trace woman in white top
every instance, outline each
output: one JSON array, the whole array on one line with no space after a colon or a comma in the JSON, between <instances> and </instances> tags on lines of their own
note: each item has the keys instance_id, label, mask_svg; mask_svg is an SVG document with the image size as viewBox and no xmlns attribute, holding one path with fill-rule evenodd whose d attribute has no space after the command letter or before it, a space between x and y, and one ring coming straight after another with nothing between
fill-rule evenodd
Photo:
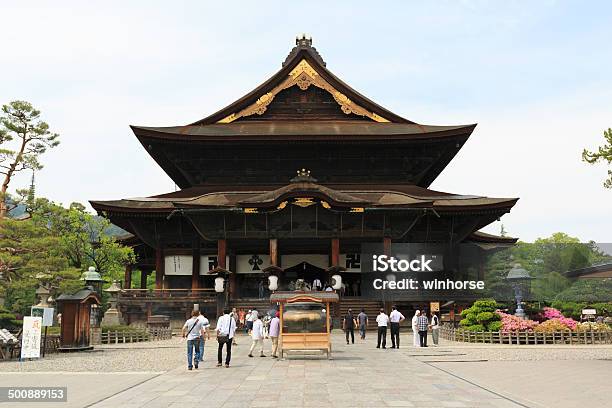
<instances>
[{"instance_id":1,"label":"woman in white top","mask_svg":"<svg viewBox=\"0 0 612 408\"><path fill-rule=\"evenodd\" d=\"M416 310L415 314L412 319L412 324L413 338L413 346L415 347L419 347L420 343L418 331L418 318L420 315L420 311Z\"/></svg>"}]
</instances>

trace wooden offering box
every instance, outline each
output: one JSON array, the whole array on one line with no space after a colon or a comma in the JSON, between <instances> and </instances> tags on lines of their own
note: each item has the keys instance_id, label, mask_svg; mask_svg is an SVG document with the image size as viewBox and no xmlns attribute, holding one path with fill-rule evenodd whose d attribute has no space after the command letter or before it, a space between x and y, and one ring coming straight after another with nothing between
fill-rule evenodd
<instances>
[{"instance_id":1,"label":"wooden offering box","mask_svg":"<svg viewBox=\"0 0 612 408\"><path fill-rule=\"evenodd\" d=\"M280 323L281 359L290 351L321 351L327 354L328 360L331 356L330 319L330 303L334 303L339 301L338 295L333 292L274 292L270 298L270 302L280 304Z\"/></svg>"}]
</instances>

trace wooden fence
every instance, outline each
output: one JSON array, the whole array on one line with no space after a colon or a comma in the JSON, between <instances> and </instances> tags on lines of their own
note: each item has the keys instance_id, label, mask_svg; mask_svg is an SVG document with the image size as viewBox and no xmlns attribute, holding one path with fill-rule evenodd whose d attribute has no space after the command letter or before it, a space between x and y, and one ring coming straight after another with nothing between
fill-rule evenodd
<instances>
[{"instance_id":1,"label":"wooden fence","mask_svg":"<svg viewBox=\"0 0 612 408\"><path fill-rule=\"evenodd\" d=\"M0 344L0 359L6 359L19 358L21 351L21 339L18 339L18 341L13 343L7 344ZM47 335L45 345L46 343L45 355L52 353L57 353L60 345L60 335ZM41 339L40 354L42 358L43 352L43 343L44 335Z\"/></svg>"},{"instance_id":2,"label":"wooden fence","mask_svg":"<svg viewBox=\"0 0 612 408\"><path fill-rule=\"evenodd\" d=\"M550 332L551 333L528 331L502 333L504 332L471 332L466 330L456 329L451 326L444 326L440 327L440 334L443 339L460 342L477 343L506 344L526 345L547 344L565 344L574 345L597 344L612 344L612 330L604 331L594 331L574 332L570 331Z\"/></svg>"},{"instance_id":3,"label":"wooden fence","mask_svg":"<svg viewBox=\"0 0 612 408\"><path fill-rule=\"evenodd\" d=\"M121 330L103 331L101 334L101 344L108 344L131 343L138 342L164 340L172 338L172 332L170 328L153 327L146 330Z\"/></svg>"}]
</instances>

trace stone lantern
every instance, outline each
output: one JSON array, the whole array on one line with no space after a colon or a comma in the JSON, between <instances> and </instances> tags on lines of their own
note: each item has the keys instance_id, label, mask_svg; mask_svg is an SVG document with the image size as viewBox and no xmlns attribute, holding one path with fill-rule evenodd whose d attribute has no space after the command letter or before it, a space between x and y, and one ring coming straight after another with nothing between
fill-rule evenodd
<instances>
[{"instance_id":1,"label":"stone lantern","mask_svg":"<svg viewBox=\"0 0 612 408\"><path fill-rule=\"evenodd\" d=\"M512 269L507 273L506 279L511 285L514 291L514 296L516 301L517 307L515 312L515 316L525 319L526 317L524 310L522 307L522 302L524 295L529 291L529 284L532 279L528 271L521 267L520 263L515 263Z\"/></svg>"},{"instance_id":2,"label":"stone lantern","mask_svg":"<svg viewBox=\"0 0 612 408\"><path fill-rule=\"evenodd\" d=\"M104 281L101 277L100 273L96 271L95 266L90 266L87 271L82 274L81 280L85 281L85 286L91 286L96 293L100 296L101 294L101 288Z\"/></svg>"},{"instance_id":3,"label":"stone lantern","mask_svg":"<svg viewBox=\"0 0 612 408\"><path fill-rule=\"evenodd\" d=\"M99 272L97 272L94 266L90 266L87 271L82 274L81 280L85 281L85 286L89 288L97 294L101 299L102 285L104 282ZM91 312L90 316L91 320L91 327L98 327L100 320L100 312L98 304L96 303L91 305Z\"/></svg>"},{"instance_id":4,"label":"stone lantern","mask_svg":"<svg viewBox=\"0 0 612 408\"><path fill-rule=\"evenodd\" d=\"M104 292L108 293L110 297L109 302L109 308L104 314L102 321L102 326L122 325L123 321L121 313L117 307L118 299L118 295L121 289L118 285L116 280L114 280L110 287L104 290Z\"/></svg>"},{"instance_id":5,"label":"stone lantern","mask_svg":"<svg viewBox=\"0 0 612 408\"><path fill-rule=\"evenodd\" d=\"M34 306L38 307L42 307L46 308L49 307L48 300L49 299L51 299L50 294L51 293L49 289L45 286L41 284L37 290L35 291L36 295L39 299L39 303Z\"/></svg>"}]
</instances>

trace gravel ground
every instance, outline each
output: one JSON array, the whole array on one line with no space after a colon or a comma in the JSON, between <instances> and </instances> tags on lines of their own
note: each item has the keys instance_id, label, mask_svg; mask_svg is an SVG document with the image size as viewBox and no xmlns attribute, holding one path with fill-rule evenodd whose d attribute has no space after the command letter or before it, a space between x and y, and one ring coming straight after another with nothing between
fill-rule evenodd
<instances>
[{"instance_id":1,"label":"gravel ground","mask_svg":"<svg viewBox=\"0 0 612 408\"><path fill-rule=\"evenodd\" d=\"M114 345L97 345L93 351L68 353L58 353L48 354L44 359L21 362L15 360L9 361L0 361L0 371L9 372L42 372L46 371L77 372L89 371L102 372L131 372L135 371L158 372L168 371L184 363L185 357L185 343L179 337L168 340L151 342ZM205 348L205 358L210 358L211 352Z\"/></svg>"}]
</instances>

